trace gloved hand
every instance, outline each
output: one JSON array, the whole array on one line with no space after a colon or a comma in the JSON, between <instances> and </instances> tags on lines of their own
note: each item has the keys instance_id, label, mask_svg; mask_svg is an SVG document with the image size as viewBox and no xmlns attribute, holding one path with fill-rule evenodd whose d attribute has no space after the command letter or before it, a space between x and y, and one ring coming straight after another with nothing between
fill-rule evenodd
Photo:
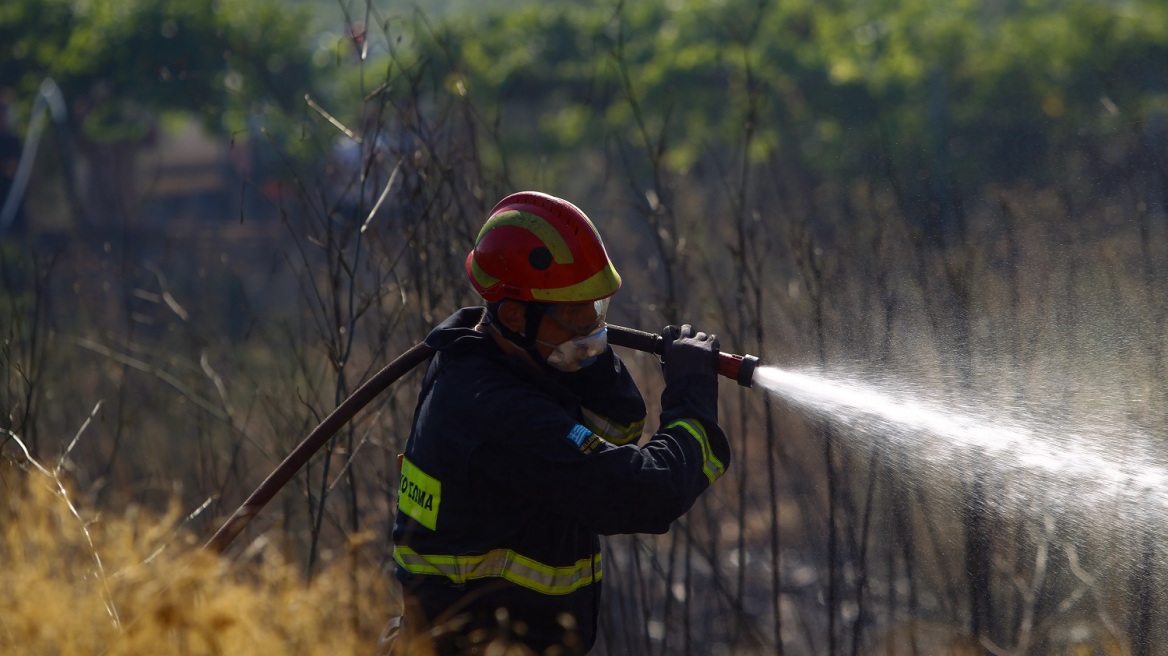
<instances>
[{"instance_id":1,"label":"gloved hand","mask_svg":"<svg viewBox=\"0 0 1168 656\"><path fill-rule=\"evenodd\" d=\"M719 345L716 336L696 331L689 323L680 327L669 325L661 332L664 340L663 366L666 384L691 374L717 376Z\"/></svg>"}]
</instances>

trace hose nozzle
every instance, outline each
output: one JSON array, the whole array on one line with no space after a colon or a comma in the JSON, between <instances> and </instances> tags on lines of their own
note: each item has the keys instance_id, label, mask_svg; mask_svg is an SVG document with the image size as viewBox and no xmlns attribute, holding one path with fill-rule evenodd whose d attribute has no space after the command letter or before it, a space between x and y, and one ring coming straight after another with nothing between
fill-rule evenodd
<instances>
[{"instance_id":1,"label":"hose nozzle","mask_svg":"<svg viewBox=\"0 0 1168 656\"><path fill-rule=\"evenodd\" d=\"M607 328L608 342L613 345L620 346L658 355L664 355L664 340L660 335L609 324ZM718 374L735 381L743 387L752 387L754 373L759 363L759 358L752 355L741 355L719 352Z\"/></svg>"},{"instance_id":2,"label":"hose nozzle","mask_svg":"<svg viewBox=\"0 0 1168 656\"><path fill-rule=\"evenodd\" d=\"M760 361L758 357L749 354L741 355L719 352L719 366L718 373L723 376L734 380L740 385L748 388L752 387L754 373Z\"/></svg>"}]
</instances>

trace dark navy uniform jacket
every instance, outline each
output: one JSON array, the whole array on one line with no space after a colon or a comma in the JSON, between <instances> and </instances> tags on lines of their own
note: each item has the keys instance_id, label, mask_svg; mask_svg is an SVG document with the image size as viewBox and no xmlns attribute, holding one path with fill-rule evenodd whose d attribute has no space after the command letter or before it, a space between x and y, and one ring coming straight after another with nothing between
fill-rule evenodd
<instances>
[{"instance_id":1,"label":"dark navy uniform jacket","mask_svg":"<svg viewBox=\"0 0 1168 656\"><path fill-rule=\"evenodd\" d=\"M491 625L497 608L506 608L510 623L527 627L522 639L537 651L568 641L585 651L595 642L603 568L598 534L664 533L724 471L730 460L729 445L717 422L717 381L715 375L692 375L668 384L662 395L661 429L641 447L635 443L644 426L645 404L631 376L609 347L596 363L572 373L541 371L501 350L489 335L474 330L484 308L463 308L432 331L425 342L437 350L426 372L401 468L398 511L393 534L396 577L432 625L461 616L473 627Z\"/></svg>"}]
</instances>

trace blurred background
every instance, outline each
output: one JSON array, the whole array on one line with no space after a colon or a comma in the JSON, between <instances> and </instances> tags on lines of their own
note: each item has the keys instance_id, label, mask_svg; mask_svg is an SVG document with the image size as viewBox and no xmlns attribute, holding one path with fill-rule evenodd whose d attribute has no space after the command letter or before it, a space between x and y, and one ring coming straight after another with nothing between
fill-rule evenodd
<instances>
[{"instance_id":1,"label":"blurred background","mask_svg":"<svg viewBox=\"0 0 1168 656\"><path fill-rule=\"evenodd\" d=\"M723 348L819 376L849 376L891 398L924 400L994 425L1023 424L1048 453L1098 453L1103 484L1059 465L1033 471L1001 454L889 423L869 431L785 396L723 383L720 415L736 452L730 472L668 535L608 538L600 654L1168 654L1165 475L1168 233L1168 5L1158 0L853 0L429 1L6 0L0 8L0 339L0 455L11 465L26 455L61 462L73 487L98 509L182 507L192 533L208 537L300 440L353 390L460 306L477 304L462 263L489 209L508 192L534 188L572 200L595 221L626 284L613 303L611 322L650 331L683 321L718 334ZM313 459L238 541L271 541L308 579L343 552L389 576L397 456L408 433L419 376L416 371L380 397ZM663 384L654 358L624 352L651 403Z\"/></svg>"}]
</instances>

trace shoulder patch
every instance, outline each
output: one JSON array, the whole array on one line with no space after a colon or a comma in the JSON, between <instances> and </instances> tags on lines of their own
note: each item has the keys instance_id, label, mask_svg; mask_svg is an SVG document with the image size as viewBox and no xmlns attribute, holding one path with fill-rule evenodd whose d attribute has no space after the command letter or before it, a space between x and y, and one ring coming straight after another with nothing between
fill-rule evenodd
<instances>
[{"instance_id":1,"label":"shoulder patch","mask_svg":"<svg viewBox=\"0 0 1168 656\"><path fill-rule=\"evenodd\" d=\"M565 437L582 452L586 454L591 453L599 443L600 439L590 430L586 427L580 424L575 424Z\"/></svg>"}]
</instances>

